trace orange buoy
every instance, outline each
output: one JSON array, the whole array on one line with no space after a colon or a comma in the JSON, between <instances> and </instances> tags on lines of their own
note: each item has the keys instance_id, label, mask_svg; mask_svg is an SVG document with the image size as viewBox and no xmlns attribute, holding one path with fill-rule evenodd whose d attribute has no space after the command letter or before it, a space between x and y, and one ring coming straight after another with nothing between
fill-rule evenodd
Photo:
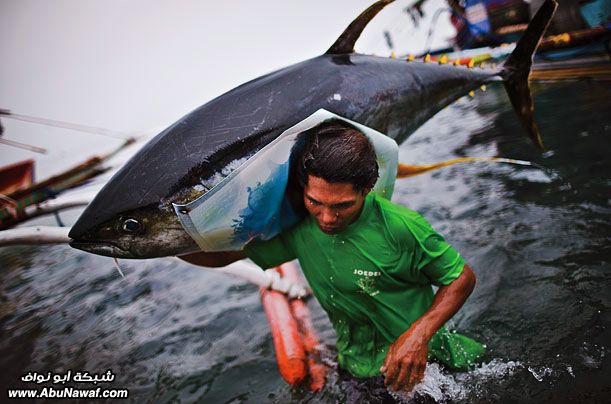
<instances>
[{"instance_id":1,"label":"orange buoy","mask_svg":"<svg viewBox=\"0 0 611 404\"><path fill-rule=\"evenodd\" d=\"M307 377L308 373L307 358L297 322L293 316L287 297L282 293L261 288L260 293L262 302L271 330L278 368L280 373L286 382L293 386L301 384Z\"/></svg>"},{"instance_id":2,"label":"orange buoy","mask_svg":"<svg viewBox=\"0 0 611 404\"><path fill-rule=\"evenodd\" d=\"M319 391L324 387L326 374L326 369L320 360L320 354L318 349L320 342L312 323L310 313L306 303L302 300L297 299L293 299L290 303L293 315L297 322L301 333L304 348L308 356L308 367L310 379L308 388L312 391ZM279 271L285 277L292 283L299 284L302 282L299 275L299 271L295 263L291 262L280 265Z\"/></svg>"}]
</instances>

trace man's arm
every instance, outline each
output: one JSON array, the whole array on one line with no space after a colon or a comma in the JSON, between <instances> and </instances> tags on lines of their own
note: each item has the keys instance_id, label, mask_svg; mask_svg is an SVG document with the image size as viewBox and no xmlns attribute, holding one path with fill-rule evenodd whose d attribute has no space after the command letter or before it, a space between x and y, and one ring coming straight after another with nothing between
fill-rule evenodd
<instances>
[{"instance_id":1,"label":"man's arm","mask_svg":"<svg viewBox=\"0 0 611 404\"><path fill-rule=\"evenodd\" d=\"M178 256L178 258L195 265L210 267L223 267L245 258L249 258L262 268L270 268L292 260L296 258L290 243L288 242L289 236L284 236L281 234L269 240L264 241L260 240L254 240L250 242L240 251L200 252Z\"/></svg>"},{"instance_id":2,"label":"man's arm","mask_svg":"<svg viewBox=\"0 0 611 404\"><path fill-rule=\"evenodd\" d=\"M391 385L394 390L404 389L409 391L422 380L427 363L428 349L428 344L433 335L460 309L473 290L476 282L475 274L466 263L459 277L447 285L439 287L432 304L426 312L416 321L390 346L383 365L380 370L385 376L385 385Z\"/></svg>"},{"instance_id":3,"label":"man's arm","mask_svg":"<svg viewBox=\"0 0 611 404\"><path fill-rule=\"evenodd\" d=\"M195 265L210 267L223 267L242 259L246 258L245 252L241 251L206 252L202 252L195 253L178 256L178 258Z\"/></svg>"}]
</instances>

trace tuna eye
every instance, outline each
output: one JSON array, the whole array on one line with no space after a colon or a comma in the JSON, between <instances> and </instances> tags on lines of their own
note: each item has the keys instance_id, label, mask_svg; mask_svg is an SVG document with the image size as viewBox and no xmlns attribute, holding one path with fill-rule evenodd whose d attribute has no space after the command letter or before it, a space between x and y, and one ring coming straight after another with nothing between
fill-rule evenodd
<instances>
[{"instance_id":1,"label":"tuna eye","mask_svg":"<svg viewBox=\"0 0 611 404\"><path fill-rule=\"evenodd\" d=\"M132 218L128 218L123 221L122 228L124 232L129 233L138 233L142 231L143 229L143 225L137 220Z\"/></svg>"}]
</instances>

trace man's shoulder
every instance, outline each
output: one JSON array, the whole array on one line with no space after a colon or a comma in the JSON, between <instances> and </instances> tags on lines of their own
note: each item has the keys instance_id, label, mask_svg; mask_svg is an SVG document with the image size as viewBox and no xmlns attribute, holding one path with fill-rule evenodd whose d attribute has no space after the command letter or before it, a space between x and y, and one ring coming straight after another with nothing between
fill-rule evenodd
<instances>
[{"instance_id":1,"label":"man's shoulder","mask_svg":"<svg viewBox=\"0 0 611 404\"><path fill-rule=\"evenodd\" d=\"M291 227L280 232L278 235L286 239L293 239L297 236L302 235L306 233L311 232L312 228L311 224L311 217L308 215L298 222Z\"/></svg>"},{"instance_id":2,"label":"man's shoulder","mask_svg":"<svg viewBox=\"0 0 611 404\"><path fill-rule=\"evenodd\" d=\"M378 216L375 220L383 224L385 231L389 233L392 238L402 243L406 243L410 245L417 239L424 239L435 232L427 220L420 214L414 210L392 202L380 196L376 196L373 202Z\"/></svg>"},{"instance_id":3,"label":"man's shoulder","mask_svg":"<svg viewBox=\"0 0 611 404\"><path fill-rule=\"evenodd\" d=\"M422 216L417 212L407 207L393 202L379 195L375 194L373 196L373 202L376 209L379 213L383 214L388 217L395 218L401 218L409 220L414 220L419 221L424 220Z\"/></svg>"}]
</instances>

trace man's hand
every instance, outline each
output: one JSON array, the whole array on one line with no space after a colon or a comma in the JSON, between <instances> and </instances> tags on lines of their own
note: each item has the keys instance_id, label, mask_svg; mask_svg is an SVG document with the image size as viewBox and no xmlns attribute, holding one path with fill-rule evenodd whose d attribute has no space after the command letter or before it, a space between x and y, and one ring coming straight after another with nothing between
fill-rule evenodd
<instances>
[{"instance_id":1,"label":"man's hand","mask_svg":"<svg viewBox=\"0 0 611 404\"><path fill-rule=\"evenodd\" d=\"M427 363L428 349L428 339L422 335L410 328L397 339L389 348L383 364L380 370L385 376L385 385L390 386L394 391L404 390L408 392L412 390L423 378Z\"/></svg>"},{"instance_id":2,"label":"man's hand","mask_svg":"<svg viewBox=\"0 0 611 404\"><path fill-rule=\"evenodd\" d=\"M448 285L440 286L429 309L390 345L384 363L380 370L385 376L385 385L391 385L395 391L403 388L408 392L423 379L428 351L428 343L433 336L461 307L474 288L476 280L475 275L469 266L465 264L459 277Z\"/></svg>"}]
</instances>

